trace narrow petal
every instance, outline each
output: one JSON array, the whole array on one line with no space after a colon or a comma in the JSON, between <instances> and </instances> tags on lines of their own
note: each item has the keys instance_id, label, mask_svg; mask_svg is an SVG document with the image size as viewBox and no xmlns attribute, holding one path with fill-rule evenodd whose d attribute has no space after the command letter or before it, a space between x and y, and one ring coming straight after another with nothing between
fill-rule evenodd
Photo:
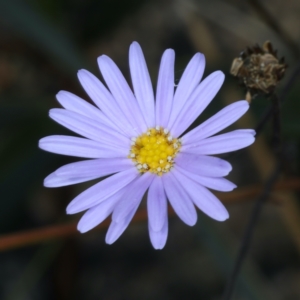
<instances>
[{"instance_id":1,"label":"narrow petal","mask_svg":"<svg viewBox=\"0 0 300 300\"><path fill-rule=\"evenodd\" d=\"M171 49L167 49L164 53L162 57L160 65L157 85L156 98L156 125L161 126L167 128L169 118L171 113L174 93L174 70L175 52Z\"/></svg>"},{"instance_id":2,"label":"narrow petal","mask_svg":"<svg viewBox=\"0 0 300 300\"><path fill-rule=\"evenodd\" d=\"M166 243L168 234L168 221L167 219L160 231L154 231L150 225L149 223L149 234L151 242L154 248L158 250L159 249L163 249Z\"/></svg>"},{"instance_id":3,"label":"narrow petal","mask_svg":"<svg viewBox=\"0 0 300 300\"><path fill-rule=\"evenodd\" d=\"M149 225L153 231L161 231L163 226L167 221L167 200L164 189L163 185L162 178L158 176L156 176L150 186L148 193L147 202L147 206Z\"/></svg>"},{"instance_id":4,"label":"narrow petal","mask_svg":"<svg viewBox=\"0 0 300 300\"><path fill-rule=\"evenodd\" d=\"M98 78L89 72L85 70L79 70L78 73L78 77L82 86L86 92L89 96L94 102L113 123L123 132L128 136L135 136L135 132L123 113L120 109L115 99L114 98Z\"/></svg>"},{"instance_id":5,"label":"narrow petal","mask_svg":"<svg viewBox=\"0 0 300 300\"><path fill-rule=\"evenodd\" d=\"M112 121L97 108L86 101L75 95L69 92L65 91L60 91L56 96L57 99L60 104L66 109L70 111L78 113L94 120L99 123L107 126L112 128L119 132L123 133Z\"/></svg>"},{"instance_id":6,"label":"narrow petal","mask_svg":"<svg viewBox=\"0 0 300 300\"><path fill-rule=\"evenodd\" d=\"M156 175L152 174L148 172L140 176L132 183L131 187L128 191L124 197L118 204L114 210L113 214L112 215L112 220L115 222L119 222L127 216L135 207L139 205L141 201L143 196L147 190Z\"/></svg>"},{"instance_id":7,"label":"narrow petal","mask_svg":"<svg viewBox=\"0 0 300 300\"><path fill-rule=\"evenodd\" d=\"M142 50L140 46L137 42L133 42L130 47L129 54L129 61L131 77L135 96L138 102L141 111L148 127L148 128L155 127L155 119L154 96L153 89L151 81L146 63Z\"/></svg>"},{"instance_id":8,"label":"narrow petal","mask_svg":"<svg viewBox=\"0 0 300 300\"><path fill-rule=\"evenodd\" d=\"M182 142L185 144L193 143L196 140L201 140L211 136L215 134L224 129L232 124L242 116L249 109L249 105L247 101L243 100L229 105L207 120L197 127L186 134L182 138Z\"/></svg>"},{"instance_id":9,"label":"narrow petal","mask_svg":"<svg viewBox=\"0 0 300 300\"><path fill-rule=\"evenodd\" d=\"M208 76L201 82L188 99L170 129L173 136L177 137L181 135L195 120L203 111L209 104L215 96L219 90L224 80L224 74L220 71L216 71Z\"/></svg>"},{"instance_id":10,"label":"narrow petal","mask_svg":"<svg viewBox=\"0 0 300 300\"><path fill-rule=\"evenodd\" d=\"M185 176L177 170L174 174L179 182L184 186L187 192L197 207L210 217L214 219L219 221L223 221L229 218L229 214L224 206L217 197L215 197L212 193L202 186L198 184L194 181Z\"/></svg>"},{"instance_id":11,"label":"narrow petal","mask_svg":"<svg viewBox=\"0 0 300 300\"><path fill-rule=\"evenodd\" d=\"M252 135L254 138L256 135L256 131L252 129L236 129L238 130L233 131L237 133L248 134Z\"/></svg>"},{"instance_id":12,"label":"narrow petal","mask_svg":"<svg viewBox=\"0 0 300 300\"><path fill-rule=\"evenodd\" d=\"M49 116L58 123L78 134L95 141L126 149L129 153L130 143L130 139L121 134L107 126L101 124L96 122L92 119L77 113L63 109L56 109L58 108L49 110Z\"/></svg>"},{"instance_id":13,"label":"narrow petal","mask_svg":"<svg viewBox=\"0 0 300 300\"><path fill-rule=\"evenodd\" d=\"M127 228L135 213L138 207L138 205L136 205L136 207L124 218L119 222L116 222L112 221L107 232L105 240L107 244L111 244L115 242Z\"/></svg>"},{"instance_id":14,"label":"narrow petal","mask_svg":"<svg viewBox=\"0 0 300 300\"><path fill-rule=\"evenodd\" d=\"M174 169L173 171L163 175L162 178L163 183L168 199L174 210L181 220L188 225L191 226L195 225L197 218L197 213L192 201L185 190L174 176Z\"/></svg>"},{"instance_id":15,"label":"narrow petal","mask_svg":"<svg viewBox=\"0 0 300 300\"><path fill-rule=\"evenodd\" d=\"M67 186L71 185L88 181L98 178L100 176L79 176L63 177L57 176L54 171L44 179L44 186L50 188L58 187Z\"/></svg>"},{"instance_id":16,"label":"narrow petal","mask_svg":"<svg viewBox=\"0 0 300 300\"><path fill-rule=\"evenodd\" d=\"M198 175L194 173L191 173L178 166L176 166L176 170L177 169L183 174L187 177L206 187L214 190L226 192L231 191L235 188L236 188L236 185L228 180L222 177L210 177Z\"/></svg>"},{"instance_id":17,"label":"narrow petal","mask_svg":"<svg viewBox=\"0 0 300 300\"><path fill-rule=\"evenodd\" d=\"M205 66L205 56L201 53L196 53L190 61L183 73L176 89L173 102L173 106L167 128L171 128L174 122L188 98L195 89L199 83L203 75L204 70Z\"/></svg>"},{"instance_id":18,"label":"narrow petal","mask_svg":"<svg viewBox=\"0 0 300 300\"><path fill-rule=\"evenodd\" d=\"M125 187L104 201L97 205L89 209L81 218L78 224L77 229L82 233L84 233L90 230L98 225L104 221L112 212L116 204L121 198L127 190L127 186L125 186Z\"/></svg>"},{"instance_id":19,"label":"narrow petal","mask_svg":"<svg viewBox=\"0 0 300 300\"><path fill-rule=\"evenodd\" d=\"M108 56L103 55L98 58L98 64L101 72L105 81L108 86L110 91L116 100L119 107L125 116L128 122L132 124L133 128L137 134L141 134L147 130L147 126L143 117L142 113L134 96L129 86L124 77L119 69L116 65Z\"/></svg>"},{"instance_id":20,"label":"narrow petal","mask_svg":"<svg viewBox=\"0 0 300 300\"><path fill-rule=\"evenodd\" d=\"M134 167L133 163L130 159L126 158L99 158L101 159L96 159L76 162L65 165L61 167L54 172L58 176L67 178L74 177L95 177L97 178L109 175L115 173L127 170Z\"/></svg>"},{"instance_id":21,"label":"narrow petal","mask_svg":"<svg viewBox=\"0 0 300 300\"><path fill-rule=\"evenodd\" d=\"M99 142L94 141L82 138L70 136L57 135L53 135L40 139L39 143L39 147L44 150L54 153L78 157L89 158L102 158L125 157L128 155L128 150L121 148L117 148L112 146L100 144Z\"/></svg>"},{"instance_id":22,"label":"narrow petal","mask_svg":"<svg viewBox=\"0 0 300 300\"><path fill-rule=\"evenodd\" d=\"M67 208L67 213L72 214L88 209L98 204L112 196L139 176L139 172L134 168L118 173L106 179L105 179L89 188L80 194L71 201Z\"/></svg>"},{"instance_id":23,"label":"narrow petal","mask_svg":"<svg viewBox=\"0 0 300 300\"><path fill-rule=\"evenodd\" d=\"M233 131L227 133L205 139L198 142L182 146L181 152L194 153L204 155L209 155L225 153L238 150L246 147L252 144L255 140L255 130L237 130Z\"/></svg>"},{"instance_id":24,"label":"narrow petal","mask_svg":"<svg viewBox=\"0 0 300 300\"><path fill-rule=\"evenodd\" d=\"M232 166L226 161L222 159L214 157L199 155L188 153L184 153L180 152L175 159L175 169L177 165L189 172L197 174L204 176L217 177L227 176L232 169Z\"/></svg>"}]
</instances>

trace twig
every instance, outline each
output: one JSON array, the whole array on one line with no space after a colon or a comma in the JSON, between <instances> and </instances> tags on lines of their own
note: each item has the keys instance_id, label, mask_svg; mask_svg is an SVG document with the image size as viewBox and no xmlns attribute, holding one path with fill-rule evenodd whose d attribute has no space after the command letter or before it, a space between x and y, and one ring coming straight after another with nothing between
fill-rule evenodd
<instances>
[{"instance_id":1,"label":"twig","mask_svg":"<svg viewBox=\"0 0 300 300\"><path fill-rule=\"evenodd\" d=\"M280 138L281 132L280 112L280 103L278 98L276 94L274 92L271 97L273 108L273 143L276 155L277 154L280 160L281 156L281 136Z\"/></svg>"},{"instance_id":2,"label":"twig","mask_svg":"<svg viewBox=\"0 0 300 300\"><path fill-rule=\"evenodd\" d=\"M79 234L76 227L78 221L70 223L53 225L37 229L28 230L23 232L14 233L0 236L0 251L5 251L21 247L24 247L48 241L54 239L65 238L74 235ZM245 200L254 198L262 192L264 188L260 185L252 185L247 187L241 188L236 191L228 193L216 193L217 197L224 203L227 204L241 202L241 199ZM272 190L286 190L295 189L300 190L300 178L294 177L296 178L289 178L278 181ZM139 210L131 222L136 222L145 221L147 218L147 213L145 209ZM95 230L103 230L109 226L110 221L109 219L98 225ZM174 213L170 208L169 213L170 216L174 216Z\"/></svg>"},{"instance_id":3,"label":"twig","mask_svg":"<svg viewBox=\"0 0 300 300\"><path fill-rule=\"evenodd\" d=\"M276 170L273 172L267 181L264 189L262 193L256 202L253 210L248 224L245 231L234 267L231 275L226 286L223 299L226 300L230 300L233 293L237 278L241 268L243 262L249 249L249 246L253 235L254 229L258 219L262 206L269 196L273 186L280 172L280 168L281 167L277 166Z\"/></svg>"},{"instance_id":4,"label":"twig","mask_svg":"<svg viewBox=\"0 0 300 300\"><path fill-rule=\"evenodd\" d=\"M285 30L279 26L278 21L278 17L277 19L272 16L268 11L261 3L259 0L249 0L249 2L258 14L263 21L271 28L275 31L285 44L288 46L295 57L298 58L300 54L300 51L298 46Z\"/></svg>"},{"instance_id":5,"label":"twig","mask_svg":"<svg viewBox=\"0 0 300 300\"><path fill-rule=\"evenodd\" d=\"M66 224L59 224L50 226L43 228L31 230L4 236L0 236L0 251L7 250L24 246L30 245L47 241L55 238L62 238L74 235L79 233L76 228L78 221ZM147 216L146 210L141 210L136 213L133 221L138 222L145 220ZM95 228L99 229L103 229L108 227L110 223L110 219L107 219Z\"/></svg>"},{"instance_id":6,"label":"twig","mask_svg":"<svg viewBox=\"0 0 300 300\"><path fill-rule=\"evenodd\" d=\"M296 81L300 74L300 62L299 62L283 88L281 94L280 92L279 101L280 105L282 105L285 101L288 93ZM258 123L255 129L256 133L256 137L257 136L259 135L269 119L273 114L274 112L274 106L272 105L268 107L264 114Z\"/></svg>"}]
</instances>

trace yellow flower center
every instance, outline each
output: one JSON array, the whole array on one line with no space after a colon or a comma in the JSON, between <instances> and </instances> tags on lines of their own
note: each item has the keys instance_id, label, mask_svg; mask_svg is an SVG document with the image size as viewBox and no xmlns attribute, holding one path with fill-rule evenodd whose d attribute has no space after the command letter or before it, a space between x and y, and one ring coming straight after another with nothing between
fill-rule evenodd
<instances>
[{"instance_id":1,"label":"yellow flower center","mask_svg":"<svg viewBox=\"0 0 300 300\"><path fill-rule=\"evenodd\" d=\"M160 176L165 173L171 170L174 164L174 159L179 151L181 146L180 139L173 138L169 133L167 129L163 129L162 127L158 127L154 128L151 128L145 133L137 137L132 137L131 148L129 158L131 158L135 164L140 173L150 172L156 174Z\"/></svg>"}]
</instances>

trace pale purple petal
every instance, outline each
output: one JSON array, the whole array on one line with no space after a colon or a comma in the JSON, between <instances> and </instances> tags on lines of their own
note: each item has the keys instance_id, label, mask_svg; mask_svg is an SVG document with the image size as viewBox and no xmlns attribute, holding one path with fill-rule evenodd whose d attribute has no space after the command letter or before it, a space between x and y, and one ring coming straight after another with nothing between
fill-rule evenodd
<instances>
[{"instance_id":1,"label":"pale purple petal","mask_svg":"<svg viewBox=\"0 0 300 300\"><path fill-rule=\"evenodd\" d=\"M224 129L232 124L242 116L249 108L249 104L246 100L242 100L229 105L204 122L200 125L183 136L182 139L183 144L187 144L195 142L195 140L200 140L206 138L215 134Z\"/></svg>"},{"instance_id":2,"label":"pale purple petal","mask_svg":"<svg viewBox=\"0 0 300 300\"><path fill-rule=\"evenodd\" d=\"M65 109L52 109L49 113L50 117L65 127L84 137L80 137L57 135L45 137L39 141L39 148L51 152L66 155L94 159L67 164L61 167L45 178L44 185L48 187L64 186L96 179L105 176L110 176L87 189L72 200L67 208L67 213L72 214L87 210L78 224L78 230L83 233L95 227L112 214L112 220L106 235L106 243L111 244L121 235L128 226L147 191L148 226L151 243L155 249L161 249L165 246L168 234L168 200L180 219L188 225L193 226L197 220L196 204L206 215L219 221L225 221L229 216L225 207L207 188L222 191L232 191L236 186L224 177L233 169L227 161L209 155L225 153L243 148L253 143L255 138L255 131L250 129L237 130L215 136L219 132L240 118L249 108L249 104L245 101L236 102L226 107L181 138L181 148L174 160L174 166L171 171L158 176L150 172L140 173L128 157L133 138L145 133L150 127L161 126L170 131L171 136L177 138L188 128L210 103L220 88L224 80L224 74L218 70L200 82L204 71L205 61L203 54L197 53L191 60L182 75L174 94L174 68L175 54L172 49L166 50L162 57L159 70L155 101L150 77L142 50L137 42L132 42L129 52L129 62L134 94L117 65L110 58L104 55L98 58L99 67L108 88L96 77L86 70L79 70L78 75L81 84L97 107L66 91L62 91L57 94L57 99Z\"/></svg>"},{"instance_id":3,"label":"pale purple petal","mask_svg":"<svg viewBox=\"0 0 300 300\"><path fill-rule=\"evenodd\" d=\"M105 179L91 187L86 190L73 199L67 208L67 213L72 214L88 209L98 204L107 199L134 180L139 176L139 172L134 168L115 174L110 177Z\"/></svg>"},{"instance_id":4,"label":"pale purple petal","mask_svg":"<svg viewBox=\"0 0 300 300\"><path fill-rule=\"evenodd\" d=\"M121 72L114 62L106 55L101 55L103 56L98 57L98 64L104 79L110 91L116 100L118 105L129 123L132 124L134 130L137 134L141 134L147 130L147 126L143 117L142 113L134 96L129 86Z\"/></svg>"},{"instance_id":5,"label":"pale purple petal","mask_svg":"<svg viewBox=\"0 0 300 300\"><path fill-rule=\"evenodd\" d=\"M96 159L76 162L65 165L61 167L54 172L57 176L64 177L92 177L96 176L96 178L106 176L115 173L127 170L127 169L135 167L133 163L130 159L126 158L99 158L101 159Z\"/></svg>"},{"instance_id":6,"label":"pale purple petal","mask_svg":"<svg viewBox=\"0 0 300 300\"><path fill-rule=\"evenodd\" d=\"M53 135L40 139L39 143L39 147L44 150L54 153L78 157L87 158L103 158L126 157L128 154L128 150L121 148L117 148L112 146L100 144L99 142L94 141L82 138L70 136L57 135Z\"/></svg>"},{"instance_id":7,"label":"pale purple petal","mask_svg":"<svg viewBox=\"0 0 300 300\"><path fill-rule=\"evenodd\" d=\"M195 225L197 218L197 213L192 201L186 191L181 185L175 177L173 172L177 173L174 168L172 171L163 175L162 179L165 191L168 199L174 210L181 220L188 225L191 226Z\"/></svg>"},{"instance_id":8,"label":"pale purple petal","mask_svg":"<svg viewBox=\"0 0 300 300\"><path fill-rule=\"evenodd\" d=\"M228 180L222 177L211 177L203 176L193 173L191 173L178 166L176 166L176 170L177 169L183 174L187 177L206 187L214 190L226 192L231 191L235 188L236 188L236 185Z\"/></svg>"},{"instance_id":9,"label":"pale purple petal","mask_svg":"<svg viewBox=\"0 0 300 300\"><path fill-rule=\"evenodd\" d=\"M95 103L112 122L123 132L128 136L134 136L135 132L123 113L120 109L115 99L98 78L89 72L85 70L79 70L78 73L78 77L82 86L90 97Z\"/></svg>"},{"instance_id":10,"label":"pale purple petal","mask_svg":"<svg viewBox=\"0 0 300 300\"><path fill-rule=\"evenodd\" d=\"M150 223L148 227L149 229L149 233L150 239L152 244L155 249L163 249L166 243L168 234L168 221L166 218L166 221L160 231L154 231L150 225Z\"/></svg>"},{"instance_id":11,"label":"pale purple petal","mask_svg":"<svg viewBox=\"0 0 300 300\"><path fill-rule=\"evenodd\" d=\"M194 154L188 153L184 153L180 152L175 159L175 169L177 165L189 172L197 174L204 176L216 177L227 176L232 169L232 166L226 161L220 158Z\"/></svg>"},{"instance_id":12,"label":"pale purple petal","mask_svg":"<svg viewBox=\"0 0 300 300\"><path fill-rule=\"evenodd\" d=\"M248 130L239 130L233 131L223 134L205 139L198 142L182 146L181 150L182 152L193 153L200 155L209 155L225 153L241 149L246 147L252 144L255 140L255 131L250 129Z\"/></svg>"},{"instance_id":13,"label":"pale purple petal","mask_svg":"<svg viewBox=\"0 0 300 300\"><path fill-rule=\"evenodd\" d=\"M167 128L169 118L171 113L174 93L174 70L175 52L171 49L167 49L164 53L162 57L160 65L157 85L156 96L156 125L161 127Z\"/></svg>"},{"instance_id":14,"label":"pale purple petal","mask_svg":"<svg viewBox=\"0 0 300 300\"><path fill-rule=\"evenodd\" d=\"M174 122L188 98L195 89L199 83L203 75L204 70L205 66L205 56L201 53L196 53L190 61L181 77L175 92L171 114L169 119L167 128L171 128L171 126Z\"/></svg>"},{"instance_id":15,"label":"pale purple petal","mask_svg":"<svg viewBox=\"0 0 300 300\"><path fill-rule=\"evenodd\" d=\"M110 225L106 235L105 240L107 244L111 244L115 242L127 228L135 213L138 207L138 205L136 205L136 207L124 218L119 222L116 222L112 221Z\"/></svg>"},{"instance_id":16,"label":"pale purple petal","mask_svg":"<svg viewBox=\"0 0 300 300\"><path fill-rule=\"evenodd\" d=\"M177 117L174 122L171 126L170 131L173 136L177 137L181 135L195 120L203 111L209 104L215 96L219 90L224 80L224 74L220 71L216 71L208 76L201 82L188 99Z\"/></svg>"},{"instance_id":17,"label":"pale purple petal","mask_svg":"<svg viewBox=\"0 0 300 300\"><path fill-rule=\"evenodd\" d=\"M149 188L147 200L147 209L148 213L149 225L153 230L154 231L161 231L163 226L167 220L167 201L163 185L162 179L160 176L156 176L153 181Z\"/></svg>"},{"instance_id":18,"label":"pale purple petal","mask_svg":"<svg viewBox=\"0 0 300 300\"><path fill-rule=\"evenodd\" d=\"M130 139L119 133L111 128L96 122L92 119L74 112L63 109L54 108L49 111L49 116L58 123L71 130L85 137L93 140L98 142L125 149L129 152L130 146Z\"/></svg>"},{"instance_id":19,"label":"pale purple petal","mask_svg":"<svg viewBox=\"0 0 300 300\"><path fill-rule=\"evenodd\" d=\"M119 222L127 216L135 207L139 205L141 201L143 196L149 187L151 183L156 175L151 174L150 172L146 172L135 180L132 184L130 189L123 198L118 204L115 208L113 213L112 216L112 220L115 222Z\"/></svg>"},{"instance_id":20,"label":"pale purple petal","mask_svg":"<svg viewBox=\"0 0 300 300\"><path fill-rule=\"evenodd\" d=\"M116 193L104 201L97 205L89 209L81 218L78 224L77 229L82 233L86 232L90 230L95 227L106 219L112 212L115 206L127 190L127 186L126 186L120 190Z\"/></svg>"},{"instance_id":21,"label":"pale purple petal","mask_svg":"<svg viewBox=\"0 0 300 300\"><path fill-rule=\"evenodd\" d=\"M57 99L60 104L66 109L70 111L75 112L90 118L94 120L96 122L105 125L114 129L119 132L123 133L112 121L97 108L86 101L75 95L69 92L65 91L60 91L56 96Z\"/></svg>"},{"instance_id":22,"label":"pale purple petal","mask_svg":"<svg viewBox=\"0 0 300 300\"><path fill-rule=\"evenodd\" d=\"M256 135L256 131L252 129L238 129L234 131L234 132L238 134L238 133L247 134L251 134L254 138Z\"/></svg>"},{"instance_id":23,"label":"pale purple petal","mask_svg":"<svg viewBox=\"0 0 300 300\"><path fill-rule=\"evenodd\" d=\"M229 214L224 206L220 201L220 200L204 187L200 185L194 181L185 176L177 170L174 175L175 175L178 181L181 185L185 187L186 191L190 196L197 207L210 217L214 219L219 221L223 221L229 218Z\"/></svg>"},{"instance_id":24,"label":"pale purple petal","mask_svg":"<svg viewBox=\"0 0 300 300\"><path fill-rule=\"evenodd\" d=\"M98 178L100 176L79 176L63 177L57 176L55 172L53 172L44 179L44 186L49 188L58 187L67 186L71 185L88 181Z\"/></svg>"},{"instance_id":25,"label":"pale purple petal","mask_svg":"<svg viewBox=\"0 0 300 300\"><path fill-rule=\"evenodd\" d=\"M148 128L155 127L155 115L154 98L153 89L151 81L146 63L142 50L140 46L137 42L133 42L130 47L129 54L129 61L131 77L135 96L138 102L141 111L148 127Z\"/></svg>"}]
</instances>

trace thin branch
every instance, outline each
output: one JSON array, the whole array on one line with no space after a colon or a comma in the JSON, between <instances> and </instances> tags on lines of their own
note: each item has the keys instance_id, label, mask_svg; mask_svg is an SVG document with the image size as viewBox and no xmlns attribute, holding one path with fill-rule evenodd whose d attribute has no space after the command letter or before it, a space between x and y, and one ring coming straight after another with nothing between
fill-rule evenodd
<instances>
[{"instance_id":1,"label":"thin branch","mask_svg":"<svg viewBox=\"0 0 300 300\"><path fill-rule=\"evenodd\" d=\"M241 203L243 200L243 202L247 200L248 199L252 199L260 195L263 191L264 187L260 184L256 184L247 187L239 188L238 190L228 193L215 193L218 198L225 204ZM295 190L300 190L300 178L296 177L292 178L288 178L283 180L279 180L273 187L272 192L278 191Z\"/></svg>"},{"instance_id":2,"label":"thin branch","mask_svg":"<svg viewBox=\"0 0 300 300\"><path fill-rule=\"evenodd\" d=\"M31 230L10 234L0 236L0 251L6 251L17 248L24 247L48 241L52 239L66 238L75 235L80 235L76 228L78 221L66 224L59 224ZM251 186L240 188L236 191L228 193L215 193L218 198L225 204L240 203L242 198L244 201L248 199L252 199L262 193L263 189L262 185L251 185ZM272 191L281 190L300 190L300 178L294 177L296 178L290 178L278 181ZM132 222L137 222L146 221L147 217L147 213L145 209L141 209L136 214ZM106 229L109 225L110 221L108 218L93 230L101 230ZM174 216L174 213L170 208L169 213L170 216ZM278 199L275 199L275 203L278 204Z\"/></svg>"},{"instance_id":3,"label":"thin branch","mask_svg":"<svg viewBox=\"0 0 300 300\"><path fill-rule=\"evenodd\" d=\"M278 17L274 18L269 12L262 4L259 0L249 0L249 2L253 8L258 14L262 20L263 21L271 28L275 31L284 43L288 46L295 57L298 58L300 54L300 50L298 46L287 32L281 27L280 26L278 22Z\"/></svg>"},{"instance_id":4,"label":"thin branch","mask_svg":"<svg viewBox=\"0 0 300 300\"><path fill-rule=\"evenodd\" d=\"M270 193L279 175L281 167L277 166L276 170L273 172L267 181L265 187L263 191L259 197L256 202L253 210L248 224L245 231L234 267L231 275L226 286L223 299L226 300L230 300L232 296L236 282L244 260L248 252L249 248L257 221L263 205L266 201L270 195Z\"/></svg>"},{"instance_id":5,"label":"thin branch","mask_svg":"<svg viewBox=\"0 0 300 300\"><path fill-rule=\"evenodd\" d=\"M275 152L280 160L281 158L281 146L282 148L281 141L281 129L280 110L280 103L279 99L275 93L274 93L271 98L273 107L273 143L275 151Z\"/></svg>"},{"instance_id":6,"label":"thin branch","mask_svg":"<svg viewBox=\"0 0 300 300\"><path fill-rule=\"evenodd\" d=\"M24 246L30 245L47 241L52 239L63 238L78 234L77 227L78 221L66 224L59 224L46 227L38 229L35 229L23 232L11 234L4 236L0 236L0 251L8 250ZM146 210L141 210L136 213L133 222L138 222L146 220L147 216ZM110 219L106 219L106 220L96 227L96 229L100 230L108 227L110 223Z\"/></svg>"},{"instance_id":7,"label":"thin branch","mask_svg":"<svg viewBox=\"0 0 300 300\"><path fill-rule=\"evenodd\" d=\"M283 88L281 94L280 92L279 101L280 105L282 105L285 101L288 93L300 75L300 62L299 62ZM264 114L258 123L255 129L256 133L257 137L262 131L268 120L270 119L274 112L274 106L272 105L268 107Z\"/></svg>"}]
</instances>

